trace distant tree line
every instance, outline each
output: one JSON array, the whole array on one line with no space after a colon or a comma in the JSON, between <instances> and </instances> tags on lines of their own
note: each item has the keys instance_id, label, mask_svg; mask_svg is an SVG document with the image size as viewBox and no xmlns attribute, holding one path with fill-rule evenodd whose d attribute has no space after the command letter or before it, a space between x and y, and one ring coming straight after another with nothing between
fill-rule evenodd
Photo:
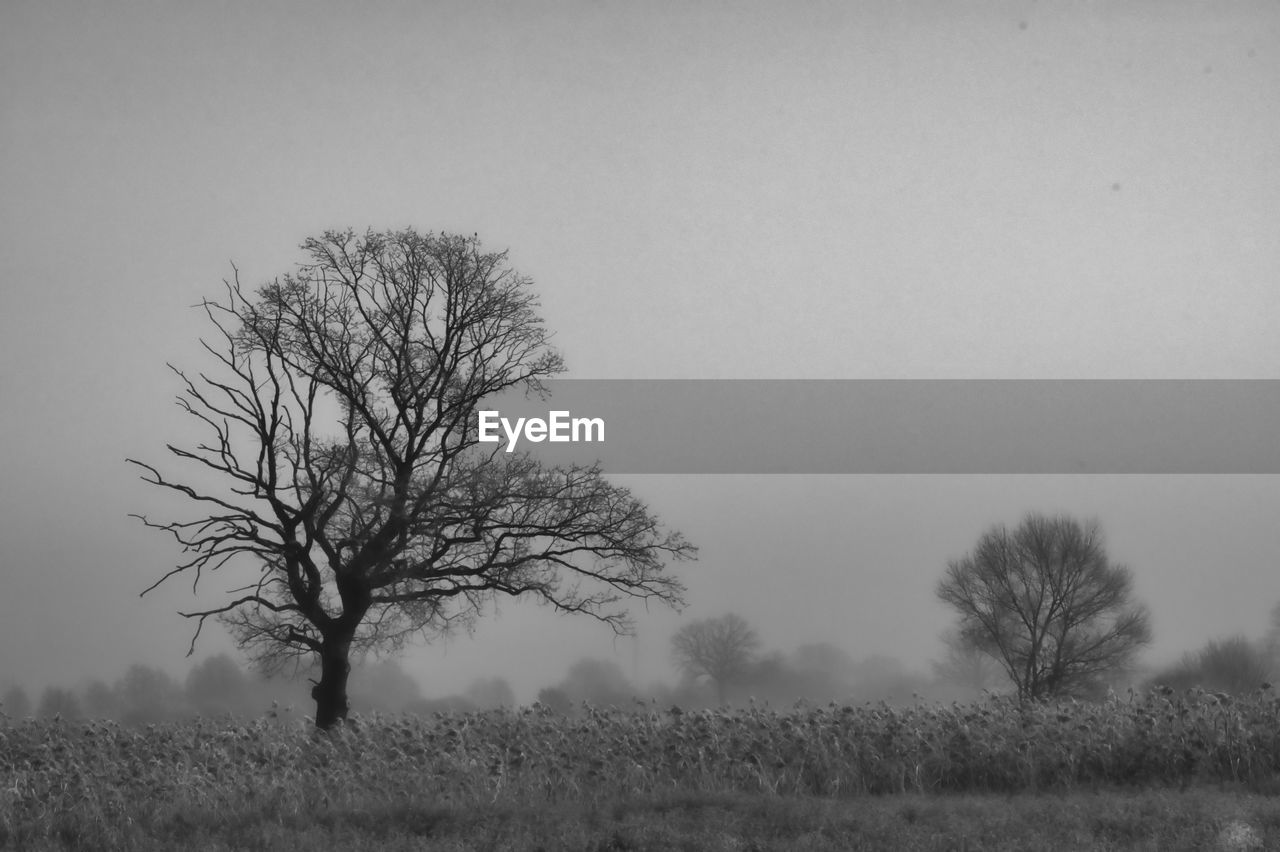
<instances>
[{"instance_id":1,"label":"distant tree line","mask_svg":"<svg viewBox=\"0 0 1280 852\"><path fill-rule=\"evenodd\" d=\"M1029 515L1018 529L991 528L971 554L951 562L937 592L958 614L957 624L942 635L943 654L933 662L931 675L911 671L895 658L875 654L858 660L838 645L823 642L803 645L788 653L764 649L756 628L735 612L685 623L672 638L669 651L681 678L675 683L636 684L612 660L584 658L573 663L563 678L537 692L537 701L563 713L578 713L585 705L623 707L654 702L688 708L740 705L751 700L786 707L802 699L811 703L912 702L921 697L932 700L963 700L989 693L1011 693L1028 700L1070 697L1089 700L1129 686L1246 694L1280 678L1280 603L1273 609L1267 634L1257 640L1240 635L1212 640L1163 669L1143 675L1133 657L1150 639L1146 609L1134 601L1130 570L1108 561L1096 523L1081 524L1068 518ZM198 662L181 682L160 669L134 664L112 684L98 679L76 689L49 685L35 701L17 684L0 692L0 719L49 718L111 718L132 726L199 716L260 717L276 708L308 705L307 683L320 675L316 670L297 671L292 678L249 675L225 653ZM361 712L469 711L516 705L515 693L503 678L480 678L460 694L426 698L417 683L394 660L354 667L350 681L353 705Z\"/></svg>"},{"instance_id":2,"label":"distant tree line","mask_svg":"<svg viewBox=\"0 0 1280 852\"><path fill-rule=\"evenodd\" d=\"M877 655L858 660L838 646L825 642L802 645L790 653L763 650L757 631L740 615L731 612L719 617L693 621L681 628L671 639L671 654L681 676L675 684L658 682L642 686L629 680L616 661L586 658L574 663L561 681L540 691L536 700L560 712L574 713L586 705L627 707L637 703L652 703L689 709L745 704L752 701L777 707L789 707L802 700L810 703L882 701L899 704L913 702L915 695L935 693L936 680L909 670L895 658Z\"/></svg>"},{"instance_id":3,"label":"distant tree line","mask_svg":"<svg viewBox=\"0 0 1280 852\"><path fill-rule=\"evenodd\" d=\"M78 689L54 685L45 688L36 701L20 685L12 684L0 694L0 714L10 720L60 717L67 720L112 719L127 725L143 725L198 717L226 717L256 718L308 705L308 680L316 674L309 670L268 678L247 673L230 657L224 653L198 662L181 682L161 669L134 663L113 684L97 679ZM514 694L503 678L478 679L462 695L435 699L424 698L418 683L394 660L354 667L351 677L352 693L362 711L427 713L437 710L476 710L515 705Z\"/></svg>"},{"instance_id":4,"label":"distant tree line","mask_svg":"<svg viewBox=\"0 0 1280 852\"><path fill-rule=\"evenodd\" d=\"M690 709L756 701L787 708L801 699L816 703L878 701L909 703L917 693L930 694L935 681L906 667L896 659L875 655L859 661L837 646L826 643L807 644L790 653L760 651L757 639L743 652L732 678L719 682L691 664L683 667L677 683L635 684L614 660L583 658L571 664L563 678L537 692L535 700L566 714L578 713L585 705L625 707L653 703ZM10 720L60 717L67 720L107 718L132 726L201 717L260 717L271 714L301 718L309 706L306 687L314 672L300 671L289 677L268 678L248 673L225 653L198 662L182 681L157 668L135 663L113 683L97 680L77 688L49 685L34 701L22 687L13 684L0 694L0 714ZM351 677L352 703L358 712L429 714L438 711L465 712L517 705L512 687L501 677L479 678L459 694L425 698L417 682L394 660L354 667ZM755 630L737 615L725 616L740 637L755 637Z\"/></svg>"}]
</instances>

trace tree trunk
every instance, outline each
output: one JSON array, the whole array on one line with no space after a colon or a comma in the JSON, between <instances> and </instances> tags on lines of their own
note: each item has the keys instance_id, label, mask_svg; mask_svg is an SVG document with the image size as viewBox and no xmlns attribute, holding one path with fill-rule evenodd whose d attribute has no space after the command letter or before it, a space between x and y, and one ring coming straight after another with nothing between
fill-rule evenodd
<instances>
[{"instance_id":1,"label":"tree trunk","mask_svg":"<svg viewBox=\"0 0 1280 852\"><path fill-rule=\"evenodd\" d=\"M347 687L351 667L349 659L350 639L334 639L324 638L321 650L321 675L310 693L316 702L315 724L317 728L328 729L346 720L349 710Z\"/></svg>"}]
</instances>

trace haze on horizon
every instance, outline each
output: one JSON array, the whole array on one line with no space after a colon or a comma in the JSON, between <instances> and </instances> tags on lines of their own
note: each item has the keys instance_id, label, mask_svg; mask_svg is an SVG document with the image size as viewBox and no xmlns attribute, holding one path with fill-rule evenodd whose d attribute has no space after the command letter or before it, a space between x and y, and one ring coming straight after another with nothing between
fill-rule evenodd
<instances>
[{"instance_id":1,"label":"haze on horizon","mask_svg":"<svg viewBox=\"0 0 1280 852\"><path fill-rule=\"evenodd\" d=\"M532 279L572 378L853 379L1279 379L1280 256L1271 229L1280 216L1280 9L1271 4L863 3L630 4L590 3L158 4L137 0L105 6L19 0L0 9L0 262L4 270L0 336L0 687L115 679L133 661L183 673L192 625L174 613L218 594L179 581L138 599L180 554L126 515L175 508L123 463L126 456L166 464L164 445L192 440L166 360L192 371L210 366L196 339L207 330L193 306L233 272L252 287L292 269L302 239L331 227L473 231ZM951 617L932 596L947 561L965 554L985 529L1038 510L1099 519L1113 558L1134 568L1137 594L1153 611L1153 665L1232 633L1260 636L1280 595L1280 483L1274 475L1087 475L617 476L702 549L698 563L676 566L689 586L687 620L737 611L758 627L766 650L830 641L859 658L883 653L925 670ZM666 642L683 617L640 609L638 640L617 640L601 625L508 601L471 636L410 651L402 662L430 696L458 692L475 678L505 676L526 701L583 656L610 656L641 683L674 677ZM195 659L232 648L210 625Z\"/></svg>"}]
</instances>

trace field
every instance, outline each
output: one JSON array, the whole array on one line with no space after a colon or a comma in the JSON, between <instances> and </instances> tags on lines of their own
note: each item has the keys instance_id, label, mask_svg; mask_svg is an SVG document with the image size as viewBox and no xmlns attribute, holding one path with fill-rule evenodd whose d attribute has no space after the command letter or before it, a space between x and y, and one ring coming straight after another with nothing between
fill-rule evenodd
<instances>
[{"instance_id":1,"label":"field","mask_svg":"<svg viewBox=\"0 0 1280 852\"><path fill-rule=\"evenodd\" d=\"M973 704L839 707L680 712L648 706L625 710L588 708L571 719L540 708L455 715L357 718L340 730L321 734L299 720L213 720L131 729L106 722L29 721L0 727L0 846L25 849L325 849L990 849L1280 849L1280 725L1280 702L1270 689L1239 699L1196 691L1113 698L1106 702L1024 706L1002 699Z\"/></svg>"}]
</instances>

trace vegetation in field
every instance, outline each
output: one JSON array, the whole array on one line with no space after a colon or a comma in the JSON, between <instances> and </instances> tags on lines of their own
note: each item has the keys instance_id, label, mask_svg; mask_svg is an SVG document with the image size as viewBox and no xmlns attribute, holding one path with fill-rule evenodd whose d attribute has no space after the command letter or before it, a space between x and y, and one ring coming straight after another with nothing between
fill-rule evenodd
<instances>
[{"instance_id":1,"label":"vegetation in field","mask_svg":"<svg viewBox=\"0 0 1280 852\"><path fill-rule=\"evenodd\" d=\"M219 654L197 662L182 681L153 666L132 664L113 682L98 679L73 687L50 684L33 700L16 683L0 691L0 712L15 720L61 716L64 720L111 719L133 726L231 714L245 718L260 716L275 704L302 712L309 707L308 682L320 676L314 667L270 678L244 671L229 655ZM800 698L819 704L885 700L892 704L911 704L919 694L933 700L971 699L981 693L973 684L944 670L932 679L911 670L895 658L874 654L858 660L837 645L822 642L802 645L787 655L774 650L751 655L727 696L735 704L745 704L749 697L787 707ZM614 659L582 658L569 665L564 676L536 692L537 701L568 716L578 713L583 705L632 707L636 699L689 708L720 706L715 680L688 673L677 682L652 681L642 686L634 681ZM457 693L428 695L396 659L365 660L353 668L349 681L352 706L360 713L411 713L424 716L438 711L465 712L517 706L517 697L505 678L478 676Z\"/></svg>"},{"instance_id":2,"label":"vegetation in field","mask_svg":"<svg viewBox=\"0 0 1280 852\"><path fill-rule=\"evenodd\" d=\"M604 803L639 797L733 794L843 798L895 793L1062 792L1225 783L1271 792L1280 766L1280 699L1269 689L1241 699L1195 691L1177 695L1167 691L1097 703L1021 704L1006 699L977 704L798 708L783 712L757 707L737 711L603 710L592 708L572 719L539 706L522 710L412 717L369 717L325 733L301 723L205 721L130 729L111 723L26 722L0 729L0 842L22 844L45 838L111 836L219 814L270 814L277 821L312 819L315 814L347 811Z\"/></svg>"},{"instance_id":3,"label":"vegetation in field","mask_svg":"<svg viewBox=\"0 0 1280 852\"><path fill-rule=\"evenodd\" d=\"M1275 848L1280 842L1280 800L1268 796L1200 790L1182 792L1152 790L1117 793L1084 793L1043 796L964 795L871 797L855 800L739 794L676 793L602 802L531 805L489 803L453 808L429 805L339 807L321 813L279 815L253 807L237 813L172 813L147 825L119 824L117 833L86 837L67 826L53 836L20 845L35 852L82 849L102 852L112 849L217 852L230 849L278 852L462 852L481 849L491 852L672 852L836 852L894 850L901 852L1098 852L1237 852Z\"/></svg>"},{"instance_id":4,"label":"vegetation in field","mask_svg":"<svg viewBox=\"0 0 1280 852\"><path fill-rule=\"evenodd\" d=\"M1275 626L1262 641L1252 641L1241 635L1210 641L1198 651L1185 654L1181 660L1156 674L1152 681L1176 689L1183 689L1195 686L1234 694L1248 691L1273 677L1276 673L1277 649L1277 637Z\"/></svg>"}]
</instances>

